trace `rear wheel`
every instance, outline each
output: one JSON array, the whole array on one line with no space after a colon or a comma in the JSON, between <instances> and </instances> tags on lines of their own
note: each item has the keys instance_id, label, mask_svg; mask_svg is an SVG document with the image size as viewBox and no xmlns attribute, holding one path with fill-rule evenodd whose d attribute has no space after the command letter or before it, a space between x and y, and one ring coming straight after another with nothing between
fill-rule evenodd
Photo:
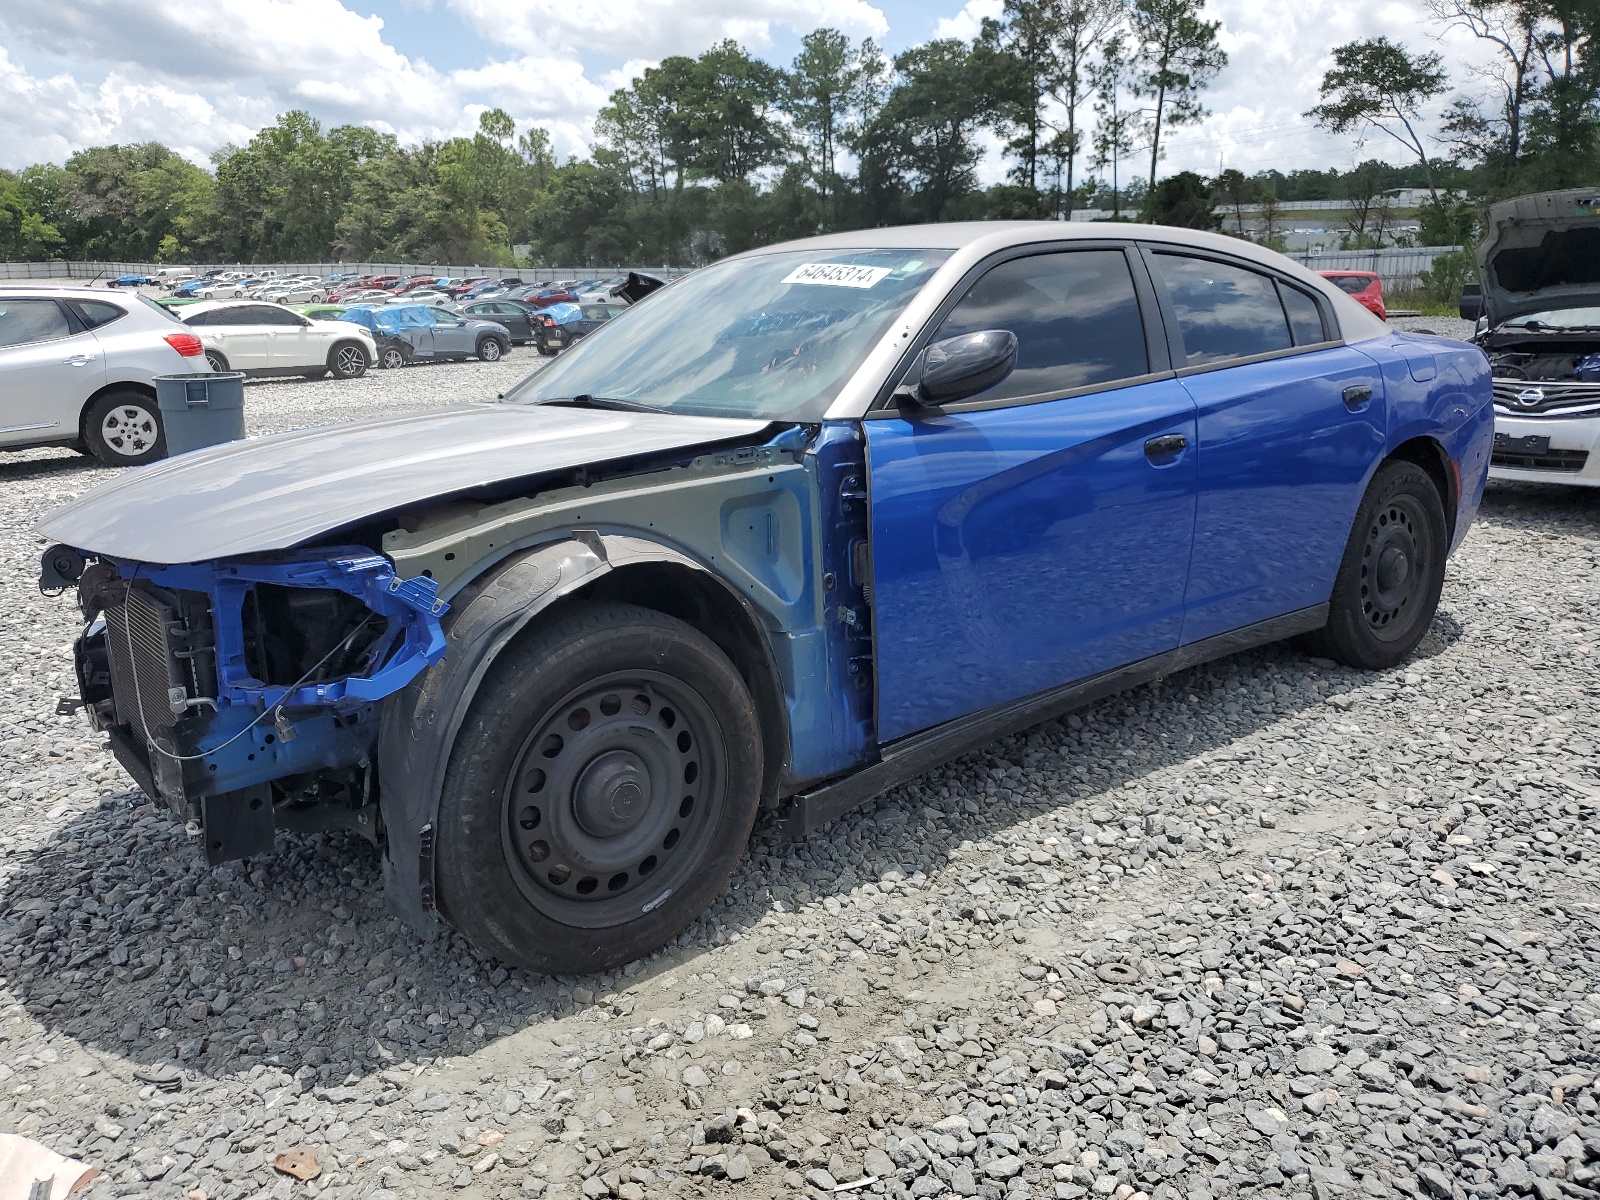
<instances>
[{"instance_id":1,"label":"rear wheel","mask_svg":"<svg viewBox=\"0 0 1600 1200\"><path fill-rule=\"evenodd\" d=\"M153 399L139 392L128 390L109 393L93 403L85 415L85 436L91 453L103 463L112 466L136 466L165 457L166 445L159 409Z\"/></svg>"},{"instance_id":2,"label":"rear wheel","mask_svg":"<svg viewBox=\"0 0 1600 1200\"><path fill-rule=\"evenodd\" d=\"M713 643L682 621L632 605L607 605L568 612L505 652L482 685L453 749L438 817L438 895L443 913L482 951L549 974L584 973L623 964L662 946L696 918L725 886L748 840L760 797L761 747L753 701L735 667Z\"/></svg>"},{"instance_id":3,"label":"rear wheel","mask_svg":"<svg viewBox=\"0 0 1600 1200\"><path fill-rule=\"evenodd\" d=\"M335 377L342 379L354 379L362 377L367 371L369 364L365 350L359 345L353 342L343 342L335 345L330 352L327 367Z\"/></svg>"},{"instance_id":4,"label":"rear wheel","mask_svg":"<svg viewBox=\"0 0 1600 1200\"><path fill-rule=\"evenodd\" d=\"M504 348L499 340L493 337L486 337L479 340L476 347L476 354L479 359L485 362L493 362L499 360L504 352Z\"/></svg>"},{"instance_id":5,"label":"rear wheel","mask_svg":"<svg viewBox=\"0 0 1600 1200\"><path fill-rule=\"evenodd\" d=\"M1391 668L1409 657L1430 627L1442 590L1448 541L1443 505L1436 486L1424 470L1409 462L1393 461L1381 467L1369 486L1356 518L1331 595L1328 625L1310 637L1310 649L1354 667L1370 670Z\"/></svg>"},{"instance_id":6,"label":"rear wheel","mask_svg":"<svg viewBox=\"0 0 1600 1200\"><path fill-rule=\"evenodd\" d=\"M205 356L213 372L220 373L230 371L231 368L225 356L218 351L212 350L206 350Z\"/></svg>"}]
</instances>

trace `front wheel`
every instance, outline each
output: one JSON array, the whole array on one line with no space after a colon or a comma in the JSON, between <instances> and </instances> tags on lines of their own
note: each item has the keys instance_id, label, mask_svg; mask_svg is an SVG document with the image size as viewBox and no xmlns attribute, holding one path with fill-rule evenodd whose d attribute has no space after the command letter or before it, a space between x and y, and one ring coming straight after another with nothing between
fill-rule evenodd
<instances>
[{"instance_id":1,"label":"front wheel","mask_svg":"<svg viewBox=\"0 0 1600 1200\"><path fill-rule=\"evenodd\" d=\"M392 346L384 349L380 352L379 364L382 369L397 369L406 365L407 357L400 348Z\"/></svg>"},{"instance_id":2,"label":"front wheel","mask_svg":"<svg viewBox=\"0 0 1600 1200\"><path fill-rule=\"evenodd\" d=\"M86 440L91 453L104 464L110 466L136 466L166 457L166 444L159 409L155 401L142 393L129 390L110 393L94 402L85 415L84 424Z\"/></svg>"},{"instance_id":3,"label":"front wheel","mask_svg":"<svg viewBox=\"0 0 1600 1200\"><path fill-rule=\"evenodd\" d=\"M1443 506L1437 487L1427 473L1412 463L1394 460L1380 468L1366 491L1351 532L1330 599L1329 623L1310 637L1311 649L1354 667L1369 670L1388 669L1407 659L1429 629L1441 595L1449 540Z\"/></svg>"},{"instance_id":4,"label":"front wheel","mask_svg":"<svg viewBox=\"0 0 1600 1200\"><path fill-rule=\"evenodd\" d=\"M485 337L478 342L476 348L476 355L482 362L493 362L499 360L504 352L504 348L498 339L491 337Z\"/></svg>"},{"instance_id":5,"label":"front wheel","mask_svg":"<svg viewBox=\"0 0 1600 1200\"><path fill-rule=\"evenodd\" d=\"M759 802L763 755L753 700L735 667L714 643L682 621L632 605L609 604L571 610L522 639L498 659L474 700L451 755L438 816L437 880L440 909L484 953L546 973L578 974L616 967L661 947L700 915L727 883L748 840Z\"/></svg>"},{"instance_id":6,"label":"front wheel","mask_svg":"<svg viewBox=\"0 0 1600 1200\"><path fill-rule=\"evenodd\" d=\"M342 379L354 379L362 377L367 371L369 364L365 349L351 341L335 345L329 356L328 367L335 377Z\"/></svg>"}]
</instances>

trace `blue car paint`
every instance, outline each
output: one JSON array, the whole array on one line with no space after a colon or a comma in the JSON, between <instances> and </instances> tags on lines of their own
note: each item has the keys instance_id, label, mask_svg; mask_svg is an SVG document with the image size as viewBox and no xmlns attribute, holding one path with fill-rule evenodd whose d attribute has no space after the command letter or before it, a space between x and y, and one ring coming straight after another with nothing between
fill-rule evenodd
<instances>
[{"instance_id":1,"label":"blue car paint","mask_svg":"<svg viewBox=\"0 0 1600 1200\"><path fill-rule=\"evenodd\" d=\"M1195 446L1195 403L1178 380L1168 379L1059 400L946 414L916 412L864 421L870 464L879 741L887 742L924 728L1176 647L1179 641L1196 503L1196 458L1191 448L1156 462L1145 457L1146 440L1174 433Z\"/></svg>"},{"instance_id":2,"label":"blue car paint","mask_svg":"<svg viewBox=\"0 0 1600 1200\"><path fill-rule=\"evenodd\" d=\"M1390 394L1406 398L1389 406L1386 448L1389 452L1417 438L1437 441L1452 465L1455 508L1452 514L1452 552L1465 536L1480 506L1493 445L1493 414L1489 360L1478 346L1454 340L1396 332L1387 338L1360 343L1358 349L1378 365ZM1433 377L1420 382L1415 378L1419 370L1426 372L1431 365Z\"/></svg>"},{"instance_id":3,"label":"blue car paint","mask_svg":"<svg viewBox=\"0 0 1600 1200\"><path fill-rule=\"evenodd\" d=\"M302 773L367 763L375 750L381 701L404 687L444 655L447 643L440 620L450 606L438 598L432 579L397 577L388 559L359 547L333 547L243 561L165 566L118 562L117 571L125 579L209 596L217 692L214 703L192 711L173 726L178 745L149 754L150 770L161 796L181 812L187 802ZM371 649L369 658L378 665L364 676L348 676L293 686L274 686L253 678L246 665L244 611L249 592L258 584L343 591L361 601L372 613L386 619L388 627Z\"/></svg>"},{"instance_id":4,"label":"blue car paint","mask_svg":"<svg viewBox=\"0 0 1600 1200\"><path fill-rule=\"evenodd\" d=\"M1181 382L1198 404L1199 499L1192 559L1185 596L1182 643L1189 643L1326 601L1369 474L1385 448L1387 403L1385 382L1371 359L1348 346L1233 366L1185 376ZM1373 395L1354 412L1341 397L1346 387L1370 387Z\"/></svg>"}]
</instances>

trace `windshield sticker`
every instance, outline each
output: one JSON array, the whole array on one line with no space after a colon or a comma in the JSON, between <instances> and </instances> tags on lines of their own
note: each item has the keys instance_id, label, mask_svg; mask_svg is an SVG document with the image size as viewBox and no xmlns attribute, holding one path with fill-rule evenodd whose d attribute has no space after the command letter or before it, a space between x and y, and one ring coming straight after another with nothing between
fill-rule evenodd
<instances>
[{"instance_id":1,"label":"windshield sticker","mask_svg":"<svg viewBox=\"0 0 1600 1200\"><path fill-rule=\"evenodd\" d=\"M811 284L848 287L862 289L870 288L890 274L892 268L863 266L854 264L806 263L798 266L779 282L786 284Z\"/></svg>"}]
</instances>

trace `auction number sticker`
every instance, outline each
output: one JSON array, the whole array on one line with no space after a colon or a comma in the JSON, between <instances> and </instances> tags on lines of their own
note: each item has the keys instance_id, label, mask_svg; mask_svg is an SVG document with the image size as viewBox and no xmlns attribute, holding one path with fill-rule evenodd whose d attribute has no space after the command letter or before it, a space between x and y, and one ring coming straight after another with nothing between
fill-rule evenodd
<instances>
[{"instance_id":1,"label":"auction number sticker","mask_svg":"<svg viewBox=\"0 0 1600 1200\"><path fill-rule=\"evenodd\" d=\"M863 266L853 264L807 263L798 266L780 281L785 284L815 284L865 289L873 286L891 273L892 268Z\"/></svg>"}]
</instances>

